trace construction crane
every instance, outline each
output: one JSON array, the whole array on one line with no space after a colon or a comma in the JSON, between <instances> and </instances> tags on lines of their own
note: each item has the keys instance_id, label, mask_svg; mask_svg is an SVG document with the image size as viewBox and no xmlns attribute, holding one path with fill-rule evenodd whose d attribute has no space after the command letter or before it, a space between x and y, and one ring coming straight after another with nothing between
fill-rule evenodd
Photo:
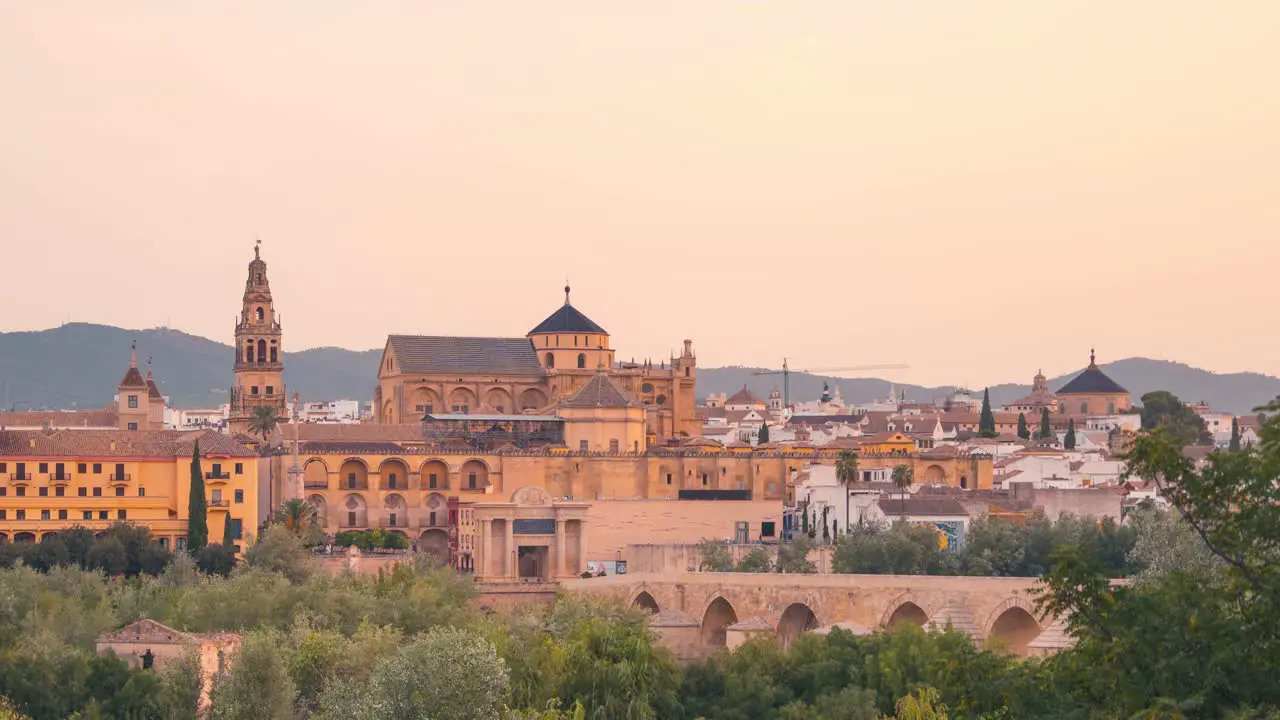
<instances>
[{"instance_id":1,"label":"construction crane","mask_svg":"<svg viewBox=\"0 0 1280 720\"><path fill-rule=\"evenodd\" d=\"M882 364L829 368L822 368L799 370L793 372L812 374L821 373L860 371L895 369L908 369L910 365L898 363L896 364ZM753 375L771 375L782 374L784 381L784 405L790 407L789 390L789 377L792 372L789 368L787 360L785 357L781 370L772 370L756 371Z\"/></svg>"}]
</instances>

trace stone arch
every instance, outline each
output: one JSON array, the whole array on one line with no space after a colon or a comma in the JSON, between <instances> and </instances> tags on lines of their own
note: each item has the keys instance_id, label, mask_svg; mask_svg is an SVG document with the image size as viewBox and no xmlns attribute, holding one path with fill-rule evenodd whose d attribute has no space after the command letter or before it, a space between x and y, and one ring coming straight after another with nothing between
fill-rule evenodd
<instances>
[{"instance_id":1,"label":"stone arch","mask_svg":"<svg viewBox=\"0 0 1280 720\"><path fill-rule=\"evenodd\" d=\"M449 394L448 404L449 406L448 411L452 413L454 412L465 413L470 412L478 408L478 402L475 394L471 389L464 387L456 387Z\"/></svg>"},{"instance_id":2,"label":"stone arch","mask_svg":"<svg viewBox=\"0 0 1280 720\"><path fill-rule=\"evenodd\" d=\"M464 463L461 468L461 489L482 492L489 486L489 467L483 460L472 458Z\"/></svg>"},{"instance_id":3,"label":"stone arch","mask_svg":"<svg viewBox=\"0 0 1280 720\"><path fill-rule=\"evenodd\" d=\"M922 627L926 625L931 614L925 609L923 601L917 598L912 592L908 591L900 595L890 602L882 616L880 626L887 628L900 623L909 623Z\"/></svg>"},{"instance_id":4,"label":"stone arch","mask_svg":"<svg viewBox=\"0 0 1280 720\"><path fill-rule=\"evenodd\" d=\"M932 464L927 467L923 475L923 480L924 484L930 484L939 485L946 484L946 474L944 469L938 464Z\"/></svg>"},{"instance_id":5,"label":"stone arch","mask_svg":"<svg viewBox=\"0 0 1280 720\"><path fill-rule=\"evenodd\" d=\"M447 562L449 555L449 548L448 535L443 529L425 529L418 538L418 552L434 556L443 562Z\"/></svg>"},{"instance_id":6,"label":"stone arch","mask_svg":"<svg viewBox=\"0 0 1280 720\"><path fill-rule=\"evenodd\" d=\"M363 496L357 493L350 493L345 496L340 516L339 526L343 528L364 528L368 526L368 511L367 504Z\"/></svg>"},{"instance_id":7,"label":"stone arch","mask_svg":"<svg viewBox=\"0 0 1280 720\"><path fill-rule=\"evenodd\" d=\"M438 394L432 388L420 387L414 390L410 397L410 405L415 415L420 416L427 414L438 413L443 412L443 405Z\"/></svg>"},{"instance_id":8,"label":"stone arch","mask_svg":"<svg viewBox=\"0 0 1280 720\"><path fill-rule=\"evenodd\" d=\"M536 410L547 406L549 402L545 393L536 388L526 388L520 395L519 409L522 411L529 410Z\"/></svg>"},{"instance_id":9,"label":"stone arch","mask_svg":"<svg viewBox=\"0 0 1280 720\"><path fill-rule=\"evenodd\" d=\"M410 489L409 480L409 467L404 461L398 458L390 458L383 461L379 468L379 487L383 490L403 490Z\"/></svg>"},{"instance_id":10,"label":"stone arch","mask_svg":"<svg viewBox=\"0 0 1280 720\"><path fill-rule=\"evenodd\" d=\"M307 502L315 508L317 521L321 528L327 528L328 524L327 501L323 495L316 493L307 497Z\"/></svg>"},{"instance_id":11,"label":"stone arch","mask_svg":"<svg viewBox=\"0 0 1280 720\"><path fill-rule=\"evenodd\" d=\"M647 591L642 590L636 595L631 604L632 606L653 614L657 614L662 611L656 599Z\"/></svg>"},{"instance_id":12,"label":"stone arch","mask_svg":"<svg viewBox=\"0 0 1280 720\"><path fill-rule=\"evenodd\" d=\"M801 633L818 628L820 624L816 615L808 604L797 602L791 604L784 610L777 623L776 630L783 648L788 648Z\"/></svg>"},{"instance_id":13,"label":"stone arch","mask_svg":"<svg viewBox=\"0 0 1280 720\"><path fill-rule=\"evenodd\" d=\"M492 411L500 414L511 413L515 412L514 402L509 392L502 388L491 388L485 394L485 406Z\"/></svg>"},{"instance_id":14,"label":"stone arch","mask_svg":"<svg viewBox=\"0 0 1280 720\"><path fill-rule=\"evenodd\" d=\"M700 627L700 635L704 645L713 648L725 648L727 643L727 628L731 625L738 622L738 615L730 602L721 594L717 593L715 597L709 602L703 612Z\"/></svg>"},{"instance_id":15,"label":"stone arch","mask_svg":"<svg viewBox=\"0 0 1280 720\"><path fill-rule=\"evenodd\" d=\"M408 522L407 505L403 496L397 493L390 493L383 500L383 507L386 514L386 525L389 527L408 527Z\"/></svg>"},{"instance_id":16,"label":"stone arch","mask_svg":"<svg viewBox=\"0 0 1280 720\"><path fill-rule=\"evenodd\" d=\"M16 543L24 543L22 542L34 543L36 539L35 533L25 531L23 532L14 533L12 540Z\"/></svg>"},{"instance_id":17,"label":"stone arch","mask_svg":"<svg viewBox=\"0 0 1280 720\"><path fill-rule=\"evenodd\" d=\"M420 471L420 485L424 490L449 489L449 466L441 459L431 459L424 462Z\"/></svg>"},{"instance_id":18,"label":"stone arch","mask_svg":"<svg viewBox=\"0 0 1280 720\"><path fill-rule=\"evenodd\" d=\"M1044 628L1035 607L1028 601L1020 597L1010 597L992 611L984 628L986 638L989 643L994 640L995 644L1002 645L1010 652L1020 657L1026 657L1028 644L1036 638Z\"/></svg>"},{"instance_id":19,"label":"stone arch","mask_svg":"<svg viewBox=\"0 0 1280 720\"><path fill-rule=\"evenodd\" d=\"M364 460L355 457L344 460L339 469L339 484L341 489L354 490L365 490L369 489L368 480L369 467Z\"/></svg>"},{"instance_id":20,"label":"stone arch","mask_svg":"<svg viewBox=\"0 0 1280 720\"><path fill-rule=\"evenodd\" d=\"M265 340L261 339L257 341L257 360L259 363L263 363L267 361L267 344Z\"/></svg>"},{"instance_id":21,"label":"stone arch","mask_svg":"<svg viewBox=\"0 0 1280 720\"><path fill-rule=\"evenodd\" d=\"M47 531L42 534L40 538L42 542L49 539L57 536L59 532L55 531Z\"/></svg>"},{"instance_id":22,"label":"stone arch","mask_svg":"<svg viewBox=\"0 0 1280 720\"><path fill-rule=\"evenodd\" d=\"M305 462L303 467L304 483L304 487L317 488L327 488L328 484L329 470L327 465L321 458L311 458Z\"/></svg>"}]
</instances>

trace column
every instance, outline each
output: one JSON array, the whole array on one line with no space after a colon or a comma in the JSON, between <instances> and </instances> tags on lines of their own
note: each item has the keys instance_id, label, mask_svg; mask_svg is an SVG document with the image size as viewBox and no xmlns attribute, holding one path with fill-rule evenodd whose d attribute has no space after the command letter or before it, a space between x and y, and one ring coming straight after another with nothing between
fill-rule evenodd
<instances>
[{"instance_id":1,"label":"column","mask_svg":"<svg viewBox=\"0 0 1280 720\"><path fill-rule=\"evenodd\" d=\"M505 520L506 530L506 544L504 561L506 570L506 578L510 580L518 580L518 565L517 548L515 544L514 533L513 517L509 517Z\"/></svg>"},{"instance_id":2,"label":"column","mask_svg":"<svg viewBox=\"0 0 1280 720\"><path fill-rule=\"evenodd\" d=\"M553 579L557 579L568 574L565 564L566 560L565 550L567 539L566 521L558 518L555 521L556 532L555 536L554 561L553 571L550 574Z\"/></svg>"},{"instance_id":3,"label":"column","mask_svg":"<svg viewBox=\"0 0 1280 720\"><path fill-rule=\"evenodd\" d=\"M488 556L491 544L489 536L490 529L488 520L478 520L476 524L477 531L476 546L473 550L473 572L478 580L486 579L489 574Z\"/></svg>"}]
</instances>

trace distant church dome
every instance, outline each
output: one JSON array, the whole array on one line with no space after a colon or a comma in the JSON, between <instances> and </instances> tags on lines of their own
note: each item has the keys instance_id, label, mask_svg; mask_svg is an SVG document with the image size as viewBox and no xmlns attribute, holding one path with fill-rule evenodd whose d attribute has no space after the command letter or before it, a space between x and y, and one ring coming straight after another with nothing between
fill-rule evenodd
<instances>
[{"instance_id":1,"label":"distant church dome","mask_svg":"<svg viewBox=\"0 0 1280 720\"><path fill-rule=\"evenodd\" d=\"M565 303L532 330L529 335L556 333L575 333L608 335L605 330L570 304L570 287L565 285Z\"/></svg>"},{"instance_id":2,"label":"distant church dome","mask_svg":"<svg viewBox=\"0 0 1280 720\"><path fill-rule=\"evenodd\" d=\"M1057 391L1057 395L1087 395L1128 394L1128 391L1113 380L1100 370L1096 364L1096 354L1091 349L1090 364L1086 369Z\"/></svg>"}]
</instances>

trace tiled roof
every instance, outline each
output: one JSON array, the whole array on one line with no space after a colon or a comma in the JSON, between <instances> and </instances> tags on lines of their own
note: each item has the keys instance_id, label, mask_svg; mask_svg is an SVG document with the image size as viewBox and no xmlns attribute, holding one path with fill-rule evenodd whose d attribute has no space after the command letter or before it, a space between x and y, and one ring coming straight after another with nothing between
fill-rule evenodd
<instances>
[{"instance_id":1,"label":"tiled roof","mask_svg":"<svg viewBox=\"0 0 1280 720\"><path fill-rule=\"evenodd\" d=\"M967 516L968 514L960 503L954 499L947 497L920 497L916 496L905 499L905 513L909 516ZM903 500L896 498L881 498L878 502L882 511L889 517L898 517L903 511Z\"/></svg>"},{"instance_id":2,"label":"tiled roof","mask_svg":"<svg viewBox=\"0 0 1280 720\"><path fill-rule=\"evenodd\" d=\"M118 416L115 411L108 409L103 410L63 411L34 411L0 412L0 428L39 428L47 424L54 429L78 427L99 428L115 428L118 424Z\"/></svg>"},{"instance_id":3,"label":"tiled roof","mask_svg":"<svg viewBox=\"0 0 1280 720\"><path fill-rule=\"evenodd\" d=\"M763 402L749 390L745 384L742 388L727 399L725 404L760 404Z\"/></svg>"},{"instance_id":4,"label":"tiled roof","mask_svg":"<svg viewBox=\"0 0 1280 720\"><path fill-rule=\"evenodd\" d=\"M842 423L855 424L860 422L864 416L857 414L837 414L835 415L794 415L789 418L788 425L824 425L828 423Z\"/></svg>"},{"instance_id":5,"label":"tiled roof","mask_svg":"<svg viewBox=\"0 0 1280 720\"><path fill-rule=\"evenodd\" d=\"M171 458L188 457L192 454L194 442L200 441L201 456L256 457L256 453L236 442L228 436L213 430L187 431L165 430L155 431L83 430L65 430L50 432L23 430L0 431L0 455L32 457L156 457Z\"/></svg>"},{"instance_id":6,"label":"tiled roof","mask_svg":"<svg viewBox=\"0 0 1280 720\"><path fill-rule=\"evenodd\" d=\"M146 382L136 366L130 366L119 384L119 388L134 388L145 389L147 386Z\"/></svg>"},{"instance_id":7,"label":"tiled roof","mask_svg":"<svg viewBox=\"0 0 1280 720\"><path fill-rule=\"evenodd\" d=\"M154 379L147 377L146 383L148 390L148 395L151 400L162 400L163 396L159 391Z\"/></svg>"},{"instance_id":8,"label":"tiled roof","mask_svg":"<svg viewBox=\"0 0 1280 720\"><path fill-rule=\"evenodd\" d=\"M533 329L529 334L562 333L575 333L608 334L605 330L571 305L566 299L565 304L559 308Z\"/></svg>"},{"instance_id":9,"label":"tiled roof","mask_svg":"<svg viewBox=\"0 0 1280 720\"><path fill-rule=\"evenodd\" d=\"M604 373L597 373L581 388L558 404L562 407L578 408L601 407L625 407L631 405L630 401Z\"/></svg>"},{"instance_id":10,"label":"tiled roof","mask_svg":"<svg viewBox=\"0 0 1280 720\"><path fill-rule=\"evenodd\" d=\"M283 437L291 441L296 430L299 439L304 442L313 441L385 441L389 442L422 441L424 436L422 424L328 423L302 423L295 425L282 425Z\"/></svg>"},{"instance_id":11,"label":"tiled roof","mask_svg":"<svg viewBox=\"0 0 1280 720\"><path fill-rule=\"evenodd\" d=\"M404 451L404 447L397 443L386 441L310 441L302 443L298 454L318 455L323 454L350 454L354 452L371 455L394 454Z\"/></svg>"},{"instance_id":12,"label":"tiled roof","mask_svg":"<svg viewBox=\"0 0 1280 720\"><path fill-rule=\"evenodd\" d=\"M411 374L481 374L545 376L531 341L525 338L457 337L392 335L387 339L401 372Z\"/></svg>"}]
</instances>

